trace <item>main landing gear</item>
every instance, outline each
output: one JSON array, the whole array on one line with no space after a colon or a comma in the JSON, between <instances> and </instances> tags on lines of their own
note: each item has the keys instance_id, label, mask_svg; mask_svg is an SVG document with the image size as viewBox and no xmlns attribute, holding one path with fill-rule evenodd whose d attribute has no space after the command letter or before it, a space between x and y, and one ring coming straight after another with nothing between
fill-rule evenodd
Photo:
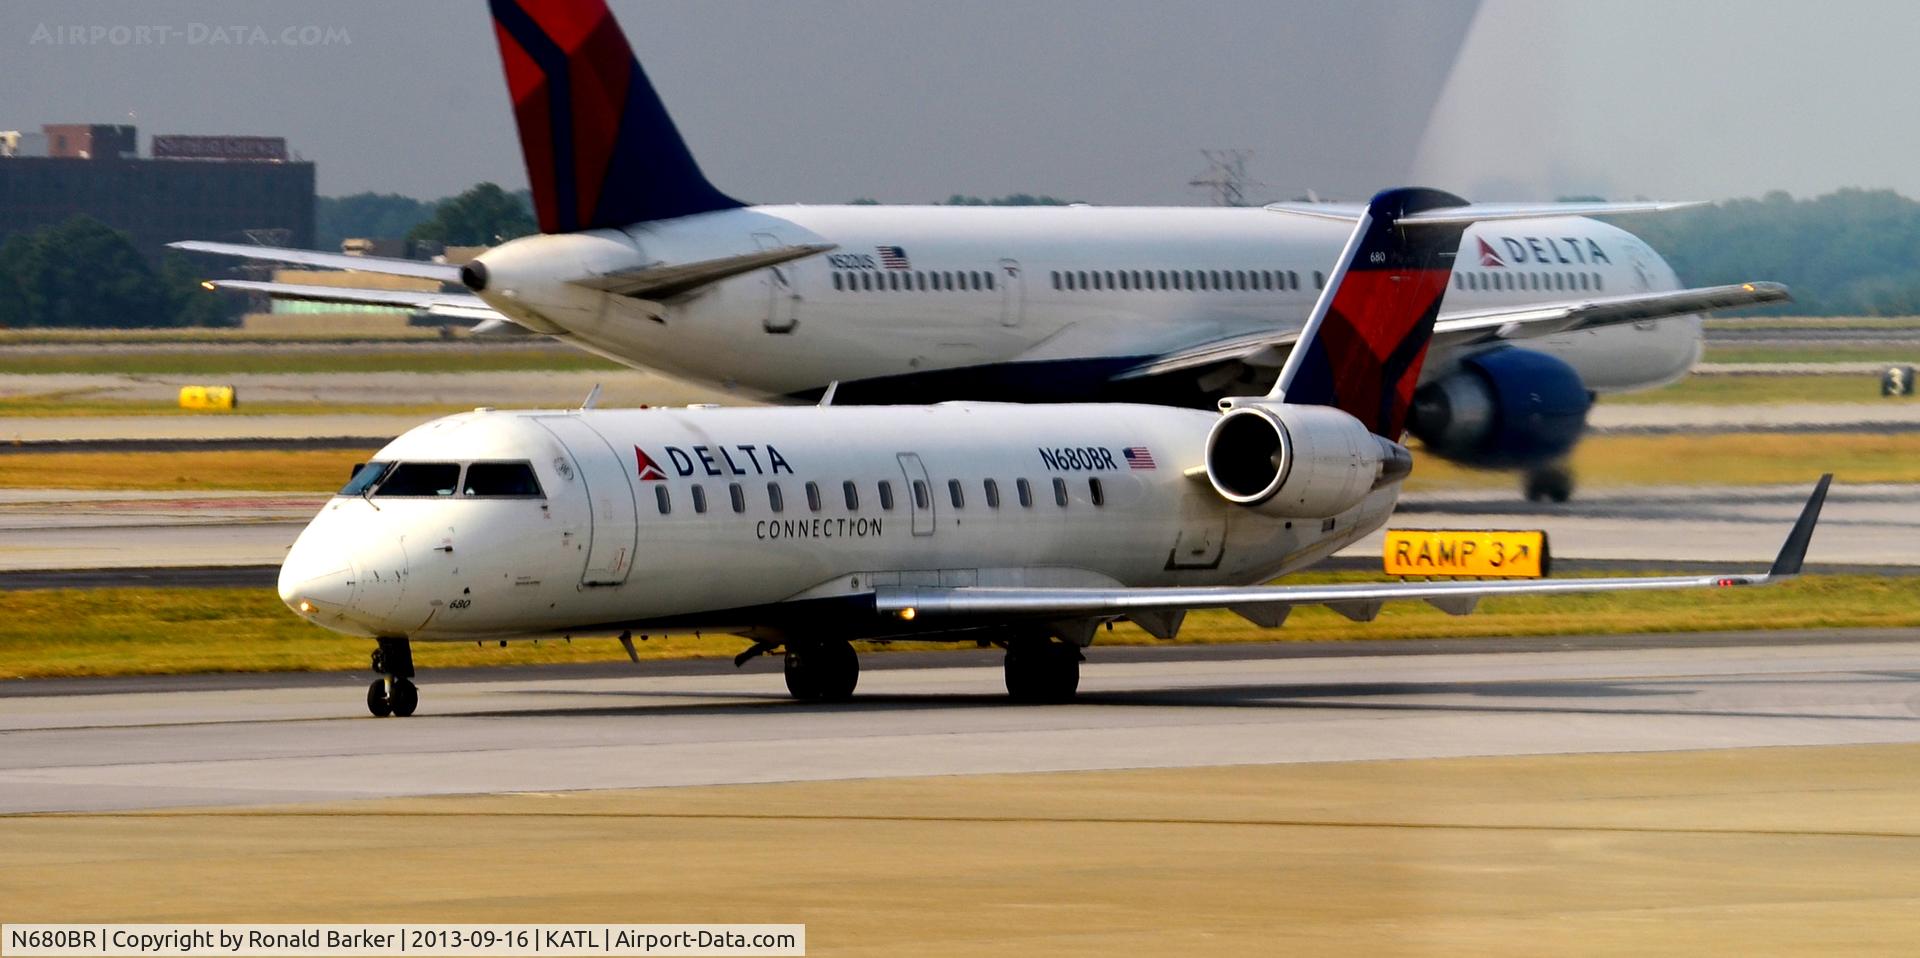
<instances>
[{"instance_id":1,"label":"main landing gear","mask_svg":"<svg viewBox=\"0 0 1920 958\"><path fill-rule=\"evenodd\" d=\"M1524 493L1528 501L1537 503L1542 502L1564 503L1569 500L1574 488L1573 474L1564 463L1528 470L1523 482Z\"/></svg>"},{"instance_id":2,"label":"main landing gear","mask_svg":"<svg viewBox=\"0 0 1920 958\"><path fill-rule=\"evenodd\" d=\"M368 688L367 703L370 713L376 717L398 716L408 717L415 713L420 695L412 680L415 673L411 656L410 645L406 638L378 638L379 647L371 654L371 669L385 678L374 680Z\"/></svg>"},{"instance_id":3,"label":"main landing gear","mask_svg":"<svg viewBox=\"0 0 1920 958\"><path fill-rule=\"evenodd\" d=\"M1006 689L1015 702L1033 704L1056 704L1071 701L1077 692L1080 662L1085 658L1078 645L1045 638L1008 641L1004 665Z\"/></svg>"},{"instance_id":4,"label":"main landing gear","mask_svg":"<svg viewBox=\"0 0 1920 958\"><path fill-rule=\"evenodd\" d=\"M789 692L797 699L804 701L843 701L851 697L858 682L859 672L858 656L849 643L841 639L813 642L791 642L787 644L784 660L784 675Z\"/></svg>"}]
</instances>

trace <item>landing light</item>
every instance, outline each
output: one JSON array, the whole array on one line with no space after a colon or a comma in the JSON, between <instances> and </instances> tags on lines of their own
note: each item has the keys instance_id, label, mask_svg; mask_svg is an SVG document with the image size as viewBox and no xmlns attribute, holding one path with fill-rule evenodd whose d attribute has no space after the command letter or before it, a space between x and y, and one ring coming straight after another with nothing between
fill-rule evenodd
<instances>
[{"instance_id":1,"label":"landing light","mask_svg":"<svg viewBox=\"0 0 1920 958\"><path fill-rule=\"evenodd\" d=\"M917 610L912 607L908 607L899 611L898 615L901 619L909 621L913 620L917 614Z\"/></svg>"},{"instance_id":2,"label":"landing light","mask_svg":"<svg viewBox=\"0 0 1920 958\"><path fill-rule=\"evenodd\" d=\"M202 281L200 285L204 290L213 291L218 287L211 281Z\"/></svg>"},{"instance_id":3,"label":"landing light","mask_svg":"<svg viewBox=\"0 0 1920 958\"><path fill-rule=\"evenodd\" d=\"M310 614L315 611L315 606L309 601L304 599L299 602L297 607L299 612L303 614Z\"/></svg>"}]
</instances>

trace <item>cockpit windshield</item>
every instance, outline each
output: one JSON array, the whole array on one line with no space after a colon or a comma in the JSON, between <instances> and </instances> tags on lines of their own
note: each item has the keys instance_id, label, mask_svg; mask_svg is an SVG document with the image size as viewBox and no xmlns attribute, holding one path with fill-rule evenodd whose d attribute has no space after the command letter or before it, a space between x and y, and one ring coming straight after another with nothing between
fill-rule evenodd
<instances>
[{"instance_id":1,"label":"cockpit windshield","mask_svg":"<svg viewBox=\"0 0 1920 958\"><path fill-rule=\"evenodd\" d=\"M526 462L474 462L467 466L461 493L463 497L540 498L542 491L530 464Z\"/></svg>"},{"instance_id":2,"label":"cockpit windshield","mask_svg":"<svg viewBox=\"0 0 1920 958\"><path fill-rule=\"evenodd\" d=\"M368 462L357 466L348 484L341 489L338 496L362 496L391 469L393 464L389 462Z\"/></svg>"},{"instance_id":3,"label":"cockpit windshield","mask_svg":"<svg viewBox=\"0 0 1920 958\"><path fill-rule=\"evenodd\" d=\"M380 482L373 494L376 498L387 497L451 497L459 487L461 468L458 463L424 463L408 462L398 464L385 479Z\"/></svg>"},{"instance_id":4,"label":"cockpit windshield","mask_svg":"<svg viewBox=\"0 0 1920 958\"><path fill-rule=\"evenodd\" d=\"M350 481L338 494L344 496L371 496L379 498L505 498L542 499L544 494L531 463L524 461L503 462L370 462L357 467Z\"/></svg>"}]
</instances>

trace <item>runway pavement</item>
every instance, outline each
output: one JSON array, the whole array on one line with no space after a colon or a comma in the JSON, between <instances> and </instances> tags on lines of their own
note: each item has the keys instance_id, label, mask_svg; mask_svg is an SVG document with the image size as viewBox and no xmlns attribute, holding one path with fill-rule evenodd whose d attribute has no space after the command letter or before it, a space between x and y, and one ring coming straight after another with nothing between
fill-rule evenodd
<instances>
[{"instance_id":1,"label":"runway pavement","mask_svg":"<svg viewBox=\"0 0 1920 958\"><path fill-rule=\"evenodd\" d=\"M78 570L274 566L326 497L279 493L110 493L51 490L0 490L0 573ZM1527 503L1508 490L1408 494L1390 527L1543 528L1557 557L1616 561L1757 563L1771 560L1811 486L1803 486L1615 487L1581 491L1575 502L1559 505ZM1813 564L1869 567L1920 566L1920 485L1836 485L1808 556ZM1374 534L1342 553L1356 561L1379 556L1381 534Z\"/></svg>"},{"instance_id":2,"label":"runway pavement","mask_svg":"<svg viewBox=\"0 0 1920 958\"><path fill-rule=\"evenodd\" d=\"M198 805L254 805L335 799L1132 768L1169 768L1357 760L1920 742L1920 636L1837 632L1702 646L1556 649L1557 640L1515 641L1512 651L1418 654L1292 657L1222 648L1107 655L1096 646L1084 671L1080 704L1020 708L1005 703L999 668L972 660L951 668L870 669L854 702L803 706L787 700L772 659L735 675L704 668L573 679L522 673L492 681L437 682L424 675L422 713L410 719L371 719L362 710L363 675L294 688L149 688L92 695L10 695L0 699L0 812L127 809Z\"/></svg>"}]
</instances>

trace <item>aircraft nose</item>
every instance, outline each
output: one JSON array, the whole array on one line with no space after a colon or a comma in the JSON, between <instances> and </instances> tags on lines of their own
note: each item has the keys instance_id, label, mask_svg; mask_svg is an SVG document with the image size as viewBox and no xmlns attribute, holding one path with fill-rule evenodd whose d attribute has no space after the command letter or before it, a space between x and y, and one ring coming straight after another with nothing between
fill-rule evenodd
<instances>
[{"instance_id":1,"label":"aircraft nose","mask_svg":"<svg viewBox=\"0 0 1920 958\"><path fill-rule=\"evenodd\" d=\"M343 556L336 561L315 561L318 557L296 546L281 569L278 581L278 591L283 602L297 613L310 619L323 614L338 615L351 607L355 586L352 569Z\"/></svg>"}]
</instances>

